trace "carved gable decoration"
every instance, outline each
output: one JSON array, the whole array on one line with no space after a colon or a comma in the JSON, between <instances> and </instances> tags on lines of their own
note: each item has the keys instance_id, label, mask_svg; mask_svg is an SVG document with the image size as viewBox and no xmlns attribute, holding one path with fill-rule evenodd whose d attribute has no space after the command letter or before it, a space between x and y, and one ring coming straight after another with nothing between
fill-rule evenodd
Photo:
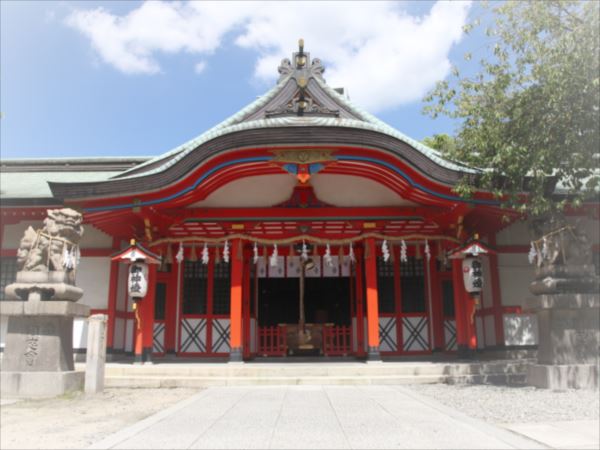
<instances>
[{"instance_id":1,"label":"carved gable decoration","mask_svg":"<svg viewBox=\"0 0 600 450\"><path fill-rule=\"evenodd\" d=\"M336 161L333 155L333 150L323 149L287 149L283 150L277 150L273 151L274 156L272 162L283 163L308 164Z\"/></svg>"},{"instance_id":2,"label":"carved gable decoration","mask_svg":"<svg viewBox=\"0 0 600 450\"><path fill-rule=\"evenodd\" d=\"M286 149L284 150L277 150L273 151L274 155L272 162L276 164L289 173L295 176L302 183L306 183L312 175L320 171L329 164L335 161L333 154L333 150L323 149Z\"/></svg>"},{"instance_id":3,"label":"carved gable decoration","mask_svg":"<svg viewBox=\"0 0 600 450\"><path fill-rule=\"evenodd\" d=\"M308 92L305 92L303 96L300 88L287 103L281 104L275 108L265 111L265 117L269 118L274 117L297 115L307 115L339 117L340 113L339 109L331 109L324 106L312 98Z\"/></svg>"},{"instance_id":4,"label":"carved gable decoration","mask_svg":"<svg viewBox=\"0 0 600 450\"><path fill-rule=\"evenodd\" d=\"M337 96L324 87L325 81L323 77L325 67L319 58L311 59L310 53L304 51L302 39L299 44L299 51L292 54L292 58L284 58L278 68L279 76L277 92L257 110L238 120L241 122L282 117L302 116L307 117L331 117L350 118L356 120L364 120L351 111L347 107Z\"/></svg>"}]
</instances>

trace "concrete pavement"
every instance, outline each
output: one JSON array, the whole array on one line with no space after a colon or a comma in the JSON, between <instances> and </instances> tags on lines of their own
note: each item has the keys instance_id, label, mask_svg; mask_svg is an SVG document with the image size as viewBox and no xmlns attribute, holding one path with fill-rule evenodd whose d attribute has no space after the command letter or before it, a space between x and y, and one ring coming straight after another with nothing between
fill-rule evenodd
<instances>
[{"instance_id":1,"label":"concrete pavement","mask_svg":"<svg viewBox=\"0 0 600 450\"><path fill-rule=\"evenodd\" d=\"M546 445L552 448L596 449L600 448L600 425L598 420L578 420L576 421L508 424L502 426L508 429L528 437Z\"/></svg>"},{"instance_id":2,"label":"concrete pavement","mask_svg":"<svg viewBox=\"0 0 600 450\"><path fill-rule=\"evenodd\" d=\"M218 387L210 388L174 406L110 436L91 447L96 449L119 448L213 448L226 449L249 448L283 448L287 449L354 448L374 449L391 448L503 448L546 448L538 442L465 415L401 386L249 386L245 387Z\"/></svg>"}]
</instances>

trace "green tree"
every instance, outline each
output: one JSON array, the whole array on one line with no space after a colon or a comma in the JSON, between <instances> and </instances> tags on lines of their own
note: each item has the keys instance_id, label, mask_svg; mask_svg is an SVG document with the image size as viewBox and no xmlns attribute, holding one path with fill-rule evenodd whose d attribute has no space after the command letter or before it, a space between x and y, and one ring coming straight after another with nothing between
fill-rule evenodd
<instances>
[{"instance_id":1,"label":"green tree","mask_svg":"<svg viewBox=\"0 0 600 450\"><path fill-rule=\"evenodd\" d=\"M599 184L600 72L599 1L512 1L483 4L481 17L465 27L466 34L482 28L484 22L490 24L486 29L487 43L493 55L479 60L474 76L463 75L454 67L451 79L439 82L426 97L424 111L435 118L441 113L459 121L455 148L441 148L449 157L484 170L482 176L475 179L466 177L454 190L467 197L477 188L493 191L506 207L534 216L560 213L566 205L580 206L585 198L595 194ZM556 182L565 196L550 195Z\"/></svg>"},{"instance_id":2,"label":"green tree","mask_svg":"<svg viewBox=\"0 0 600 450\"><path fill-rule=\"evenodd\" d=\"M456 142L454 138L444 133L440 134L435 134L430 137L425 137L422 141L422 143L428 146L428 147L442 151L443 153L450 154L456 151Z\"/></svg>"}]
</instances>

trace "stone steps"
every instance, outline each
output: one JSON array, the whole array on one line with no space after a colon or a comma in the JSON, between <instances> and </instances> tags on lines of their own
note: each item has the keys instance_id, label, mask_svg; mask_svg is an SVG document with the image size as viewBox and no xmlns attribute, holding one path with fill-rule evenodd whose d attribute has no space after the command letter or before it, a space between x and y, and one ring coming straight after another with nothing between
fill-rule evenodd
<instances>
[{"instance_id":1,"label":"stone steps","mask_svg":"<svg viewBox=\"0 0 600 450\"><path fill-rule=\"evenodd\" d=\"M488 384L519 385L524 383L525 375L490 374L489 375L451 376L355 376L342 377L338 376L306 377L173 377L147 376L143 377L117 376L107 377L105 383L105 387L152 388L175 388L179 387L192 388L199 388L215 386L282 385L350 385L425 384L445 383L452 384Z\"/></svg>"},{"instance_id":2,"label":"stone steps","mask_svg":"<svg viewBox=\"0 0 600 450\"><path fill-rule=\"evenodd\" d=\"M492 362L444 363L388 363L366 364L358 362L333 364L327 363L298 364L273 363L220 364L208 363L171 363L147 365L107 364L106 370L105 385L109 387L201 387L216 386L325 384L330 385L334 384L345 385L439 383L466 384L521 384L525 382L526 361L494 361Z\"/></svg>"}]
</instances>

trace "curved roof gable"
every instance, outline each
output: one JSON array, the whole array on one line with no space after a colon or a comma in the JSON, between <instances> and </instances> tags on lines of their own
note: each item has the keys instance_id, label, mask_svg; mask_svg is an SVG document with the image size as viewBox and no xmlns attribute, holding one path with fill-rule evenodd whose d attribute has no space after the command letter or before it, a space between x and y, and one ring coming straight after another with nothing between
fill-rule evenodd
<instances>
[{"instance_id":1,"label":"curved roof gable","mask_svg":"<svg viewBox=\"0 0 600 450\"><path fill-rule=\"evenodd\" d=\"M405 135L354 104L344 95L328 86L323 77L324 67L318 58L310 59L310 54L303 51L302 45L298 52L293 53L291 61L287 58L282 61L278 69L280 76L276 85L268 92L235 114L199 136L168 152L112 177L118 179L150 175L162 172L172 166L205 143L219 137L245 130L288 127L305 127L309 126L345 128L371 131L387 135L409 145L438 165L453 171L475 173L476 171L464 165L445 159L440 153Z\"/></svg>"}]
</instances>

